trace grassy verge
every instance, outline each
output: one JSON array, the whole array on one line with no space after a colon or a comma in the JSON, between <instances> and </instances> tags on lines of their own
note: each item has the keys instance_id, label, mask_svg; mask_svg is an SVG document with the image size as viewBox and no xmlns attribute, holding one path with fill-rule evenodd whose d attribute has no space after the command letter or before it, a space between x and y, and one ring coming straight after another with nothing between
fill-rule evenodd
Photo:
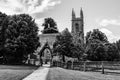
<instances>
[{"instance_id":1,"label":"grassy verge","mask_svg":"<svg viewBox=\"0 0 120 80\"><path fill-rule=\"evenodd\" d=\"M0 65L0 80L21 80L25 77L31 73L38 68L33 66L28 66L14 65Z\"/></svg>"},{"instance_id":2,"label":"grassy verge","mask_svg":"<svg viewBox=\"0 0 120 80\"><path fill-rule=\"evenodd\" d=\"M117 74L101 74L101 72L85 72L72 70L68 70L60 68L51 68L48 74L47 79L48 80L120 80L120 74L115 75Z\"/></svg>"}]
</instances>

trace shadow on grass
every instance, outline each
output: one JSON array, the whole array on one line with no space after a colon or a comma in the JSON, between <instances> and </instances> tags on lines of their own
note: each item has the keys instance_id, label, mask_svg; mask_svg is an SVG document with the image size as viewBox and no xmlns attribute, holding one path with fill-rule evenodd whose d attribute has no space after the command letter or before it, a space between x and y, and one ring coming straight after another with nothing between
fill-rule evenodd
<instances>
[{"instance_id":1,"label":"shadow on grass","mask_svg":"<svg viewBox=\"0 0 120 80\"><path fill-rule=\"evenodd\" d=\"M113 72L105 71L106 76L107 75L111 75L120 76L120 72Z\"/></svg>"},{"instance_id":2,"label":"shadow on grass","mask_svg":"<svg viewBox=\"0 0 120 80\"><path fill-rule=\"evenodd\" d=\"M112 69L106 69L108 70L104 70L104 74L107 75L111 75L120 76L120 70L114 70L116 69L112 70L114 69L110 70ZM98 72L102 74L102 70L95 70L91 71L85 71L88 72Z\"/></svg>"},{"instance_id":3,"label":"shadow on grass","mask_svg":"<svg viewBox=\"0 0 120 80\"><path fill-rule=\"evenodd\" d=\"M39 66L26 65L0 65L0 70L8 69L13 70L24 70L37 69Z\"/></svg>"}]
</instances>

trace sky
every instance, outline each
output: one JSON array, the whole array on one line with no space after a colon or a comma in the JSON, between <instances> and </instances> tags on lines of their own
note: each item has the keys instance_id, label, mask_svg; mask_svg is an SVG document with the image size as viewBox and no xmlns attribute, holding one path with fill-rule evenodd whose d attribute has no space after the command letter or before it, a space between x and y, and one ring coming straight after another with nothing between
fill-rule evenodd
<instances>
[{"instance_id":1,"label":"sky","mask_svg":"<svg viewBox=\"0 0 120 80\"><path fill-rule=\"evenodd\" d=\"M119 6L120 0L0 0L0 11L9 15L18 14L26 13L27 14L31 15L35 20L38 26L40 31L41 31L43 27L41 26L44 21L44 18L48 18L49 17L53 18L56 21L59 31L65 30L63 29L68 28L70 32L71 30L71 17L72 9L73 7L78 18L80 15L80 11L81 7L83 9L84 17L84 26L85 34L89 31L93 30L94 29L98 29L107 35L108 39L110 42L114 42L120 39L120 4Z\"/></svg>"}]
</instances>

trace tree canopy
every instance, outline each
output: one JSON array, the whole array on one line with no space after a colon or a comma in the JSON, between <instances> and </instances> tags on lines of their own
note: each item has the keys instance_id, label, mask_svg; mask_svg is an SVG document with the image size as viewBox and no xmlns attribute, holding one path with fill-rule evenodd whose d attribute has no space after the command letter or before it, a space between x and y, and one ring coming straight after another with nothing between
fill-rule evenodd
<instances>
[{"instance_id":1,"label":"tree canopy","mask_svg":"<svg viewBox=\"0 0 120 80\"><path fill-rule=\"evenodd\" d=\"M118 56L120 55L117 53L117 48L114 44L110 43L109 42L105 34L98 30L99 29L95 29L92 31L88 32L85 38L86 38L86 41L85 52L87 56L86 55L86 59L94 61L113 61L119 58Z\"/></svg>"},{"instance_id":2,"label":"tree canopy","mask_svg":"<svg viewBox=\"0 0 120 80\"><path fill-rule=\"evenodd\" d=\"M3 45L4 50L3 54L4 52L3 56L6 61L6 63L22 63L22 60L26 59L28 54L30 54L34 52L40 44L39 41L38 32L38 28L33 18L27 14L21 14L19 15L7 16L7 17L2 24L1 31L2 29L2 36L3 34L2 39L4 40Z\"/></svg>"},{"instance_id":3,"label":"tree canopy","mask_svg":"<svg viewBox=\"0 0 120 80\"><path fill-rule=\"evenodd\" d=\"M70 56L68 57L72 56L71 51L71 46L73 45L72 42L72 36L68 30L69 29L65 29L61 34L56 37L56 41L53 46L54 53L60 53L58 54L63 56L63 61L65 61L64 58L64 56Z\"/></svg>"},{"instance_id":4,"label":"tree canopy","mask_svg":"<svg viewBox=\"0 0 120 80\"><path fill-rule=\"evenodd\" d=\"M58 33L59 31L58 32L56 21L55 23L54 19L50 18L46 18L45 17L44 22L42 25L44 28L42 32L43 34L47 34L50 33L48 34L53 33Z\"/></svg>"},{"instance_id":5,"label":"tree canopy","mask_svg":"<svg viewBox=\"0 0 120 80\"><path fill-rule=\"evenodd\" d=\"M113 43L110 43L106 44L106 61L113 61L120 60L119 57L120 59L120 53L119 55L118 50L115 44Z\"/></svg>"},{"instance_id":6,"label":"tree canopy","mask_svg":"<svg viewBox=\"0 0 120 80\"><path fill-rule=\"evenodd\" d=\"M53 46L53 52L56 53L58 54L56 55L62 55L63 59L64 62L64 56L70 57L77 58L80 60L82 55L81 55L83 52L83 50L79 44L77 45L76 46L73 42L73 38L71 34L68 30L67 27L62 33L59 33L61 34L56 37L56 40Z\"/></svg>"},{"instance_id":7,"label":"tree canopy","mask_svg":"<svg viewBox=\"0 0 120 80\"><path fill-rule=\"evenodd\" d=\"M6 20L7 16L5 13L0 12L0 57L3 57L3 52L4 40L3 38L4 36L3 37L4 33L2 27L4 21ZM2 61L0 63L2 63L3 59Z\"/></svg>"},{"instance_id":8,"label":"tree canopy","mask_svg":"<svg viewBox=\"0 0 120 80\"><path fill-rule=\"evenodd\" d=\"M108 42L107 36L103 33L100 31L98 30L100 29L93 29L93 31L91 31L87 32L85 39L86 37L86 44L93 40L100 40L102 42Z\"/></svg>"},{"instance_id":9,"label":"tree canopy","mask_svg":"<svg viewBox=\"0 0 120 80\"><path fill-rule=\"evenodd\" d=\"M119 40L117 41L116 41L115 45L116 45L119 55L120 53L120 40Z\"/></svg>"}]
</instances>

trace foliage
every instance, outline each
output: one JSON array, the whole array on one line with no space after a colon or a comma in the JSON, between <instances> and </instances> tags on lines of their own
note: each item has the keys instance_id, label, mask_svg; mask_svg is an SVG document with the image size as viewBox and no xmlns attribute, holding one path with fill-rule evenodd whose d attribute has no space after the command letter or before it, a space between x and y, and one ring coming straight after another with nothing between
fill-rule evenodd
<instances>
[{"instance_id":1,"label":"foliage","mask_svg":"<svg viewBox=\"0 0 120 80\"><path fill-rule=\"evenodd\" d=\"M84 54L83 56L84 52L84 47L82 45L78 44L73 44L75 45L71 46L72 56L74 58L78 58L78 60L83 60L84 58Z\"/></svg>"},{"instance_id":2,"label":"foliage","mask_svg":"<svg viewBox=\"0 0 120 80\"><path fill-rule=\"evenodd\" d=\"M100 31L98 30L100 29L93 29L93 32L91 31L86 34L86 44L93 40L99 40L105 43L108 42L107 36L103 33Z\"/></svg>"},{"instance_id":3,"label":"foliage","mask_svg":"<svg viewBox=\"0 0 120 80\"><path fill-rule=\"evenodd\" d=\"M3 23L5 20L7 16L6 14L0 12L0 58L2 56L3 44L4 44L3 41L4 43L3 36L4 34L2 28Z\"/></svg>"},{"instance_id":4,"label":"foliage","mask_svg":"<svg viewBox=\"0 0 120 80\"><path fill-rule=\"evenodd\" d=\"M117 52L117 48L113 43L109 43L107 38L106 35L97 29L94 29L94 30L87 33L86 38L85 52L87 56L86 55L86 59L94 61L111 61L118 60L119 56L119 54Z\"/></svg>"},{"instance_id":5,"label":"foliage","mask_svg":"<svg viewBox=\"0 0 120 80\"><path fill-rule=\"evenodd\" d=\"M115 45L116 45L119 55L120 53L120 40L119 40L117 41L116 41Z\"/></svg>"},{"instance_id":6,"label":"foliage","mask_svg":"<svg viewBox=\"0 0 120 80\"><path fill-rule=\"evenodd\" d=\"M33 53L35 49L38 49L36 48L40 45L39 40L39 38L37 34L38 34L38 28L36 24L35 23L35 22L32 17L26 14L22 14L18 15L8 16L7 19L3 22L2 29L4 33L4 38L3 36L4 42L4 58L6 59L6 63L21 63L23 59L26 59L28 54L29 54Z\"/></svg>"},{"instance_id":7,"label":"foliage","mask_svg":"<svg viewBox=\"0 0 120 80\"><path fill-rule=\"evenodd\" d=\"M1 26L4 20L7 16L5 13L0 12L0 26Z\"/></svg>"},{"instance_id":8,"label":"foliage","mask_svg":"<svg viewBox=\"0 0 120 80\"><path fill-rule=\"evenodd\" d=\"M93 40L91 43L86 46L86 52L88 61L89 60L96 61L100 61L105 60L105 47L103 43L101 41L97 40Z\"/></svg>"},{"instance_id":9,"label":"foliage","mask_svg":"<svg viewBox=\"0 0 120 80\"><path fill-rule=\"evenodd\" d=\"M63 57L63 62L64 60L64 56L76 58L78 58L80 61L81 57L80 59L82 52L83 54L83 50L80 45L75 45L73 42L73 38L71 34L68 30L69 29L65 29L61 34L56 37L56 41L53 46L53 49L54 53L57 53L57 55L62 55Z\"/></svg>"},{"instance_id":10,"label":"foliage","mask_svg":"<svg viewBox=\"0 0 120 80\"><path fill-rule=\"evenodd\" d=\"M58 33L59 32L56 26L57 26L56 21L55 23L54 19L50 18L45 18L44 23L41 25L44 26L44 30L42 32L43 34L54 33Z\"/></svg>"},{"instance_id":11,"label":"foliage","mask_svg":"<svg viewBox=\"0 0 120 80\"><path fill-rule=\"evenodd\" d=\"M58 54L58 55L62 55L63 56L63 61L64 61L64 56L69 56L69 57L73 55L71 55L71 46L74 45L72 44L72 36L68 30L68 29L65 29L61 34L56 37L56 42L54 43L54 45L53 45L53 52ZM59 53L59 54L58 53Z\"/></svg>"},{"instance_id":12,"label":"foliage","mask_svg":"<svg viewBox=\"0 0 120 80\"><path fill-rule=\"evenodd\" d=\"M109 43L107 44L106 45L106 54L107 52L106 57L107 62L108 61L112 61L119 60L120 56L120 53L119 55L118 50L115 44L113 43Z\"/></svg>"}]
</instances>

